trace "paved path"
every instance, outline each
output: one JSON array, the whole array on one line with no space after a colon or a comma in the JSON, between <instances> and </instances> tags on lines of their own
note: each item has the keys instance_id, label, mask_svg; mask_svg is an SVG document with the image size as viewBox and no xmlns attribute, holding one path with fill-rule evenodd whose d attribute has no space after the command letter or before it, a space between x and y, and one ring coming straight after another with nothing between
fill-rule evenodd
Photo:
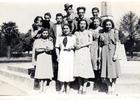
<instances>
[{"instance_id":1,"label":"paved path","mask_svg":"<svg viewBox=\"0 0 140 100\"><path fill-rule=\"evenodd\" d=\"M0 96L10 96L8 95L13 96L17 96L21 95L22 96L27 94L25 93L24 92L20 90L15 87L14 87L9 84L2 81L0 81Z\"/></svg>"},{"instance_id":2,"label":"paved path","mask_svg":"<svg viewBox=\"0 0 140 100\"><path fill-rule=\"evenodd\" d=\"M49 100L49 98L55 100L70 100L74 99L85 100L83 99L89 100L93 100L95 98L103 100L111 100L111 98L116 99L116 100L119 99L126 100L124 99L131 100L133 99L140 100L140 62L133 62L133 61L131 62L123 63L121 68L122 70L123 76L119 77L121 78L119 79L116 87L117 95L108 95L104 93L102 93L96 92L91 90L91 87L88 87L86 95L81 95L77 94L77 91L73 90L68 94L59 94L59 93L55 91L54 86L55 86L53 81L52 83L48 89L47 89L46 93L43 94L36 91L30 91L31 93L27 98L25 97L24 96L25 100L39 100L40 96L42 98L41 100L47 99ZM23 96L21 95L26 95L25 93L18 89L4 82L1 82L0 80L0 95L18 95ZM23 63L19 63L17 64L21 66L20 67L27 67L32 64L31 63L27 63L23 65ZM1 64L1 67L6 65L10 65L8 64ZM5 99L5 100L9 100L7 96ZM0 96L0 99L1 100L2 100L1 98L5 98ZM16 64L9 64L14 66ZM12 100L11 98L10 100Z\"/></svg>"}]
</instances>

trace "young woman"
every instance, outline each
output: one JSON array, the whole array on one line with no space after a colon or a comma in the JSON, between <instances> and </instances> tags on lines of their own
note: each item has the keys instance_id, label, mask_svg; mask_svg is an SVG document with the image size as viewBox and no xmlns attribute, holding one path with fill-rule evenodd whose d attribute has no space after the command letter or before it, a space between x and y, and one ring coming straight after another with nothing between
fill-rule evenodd
<instances>
[{"instance_id":1,"label":"young woman","mask_svg":"<svg viewBox=\"0 0 140 100\"><path fill-rule=\"evenodd\" d=\"M41 88L39 89L42 91L44 91L44 89L48 80L48 82L52 79L53 75L52 61L51 50L53 50L54 46L53 48L53 43L52 38L49 37L49 31L45 29L41 29L39 32L41 35L40 39L36 39L34 43L33 48L35 52L33 52L35 55L36 65L35 75L35 79L37 79L41 81L40 84Z\"/></svg>"},{"instance_id":2,"label":"young woman","mask_svg":"<svg viewBox=\"0 0 140 100\"><path fill-rule=\"evenodd\" d=\"M92 18L92 22L90 24L90 30L92 34L92 45L90 46L91 58L93 69L95 74L94 87L93 89L95 90L99 90L100 86L99 88L100 80L100 59L97 58L101 58L99 54L100 54L100 49L98 45L99 37L99 33L102 28L100 27L101 21L102 20L98 17L95 18Z\"/></svg>"},{"instance_id":3,"label":"young woman","mask_svg":"<svg viewBox=\"0 0 140 100\"><path fill-rule=\"evenodd\" d=\"M58 80L62 83L61 92L69 92L70 87L69 85L71 84L68 84L74 80L73 75L74 58L74 49L76 38L75 36L70 33L70 28L68 24L64 24L62 28L63 34L62 36L57 39L56 44L56 49L58 64Z\"/></svg>"},{"instance_id":4,"label":"young woman","mask_svg":"<svg viewBox=\"0 0 140 100\"><path fill-rule=\"evenodd\" d=\"M43 18L41 16L37 16L36 18L35 16L34 23L32 25L32 31L31 35L33 39L34 40L40 37L42 35L38 33L39 29L40 31L42 27Z\"/></svg>"},{"instance_id":5,"label":"young woman","mask_svg":"<svg viewBox=\"0 0 140 100\"><path fill-rule=\"evenodd\" d=\"M94 78L94 73L92 67L91 61L90 50L90 45L92 44L92 40L91 31L87 30L88 25L86 20L82 19L84 20L79 21L78 24L78 31L75 32L76 38L76 43L75 58L74 74L74 78L75 76L78 80L79 86L80 86L78 92L79 93L81 94L86 93L86 89L87 83L89 78Z\"/></svg>"},{"instance_id":6,"label":"young woman","mask_svg":"<svg viewBox=\"0 0 140 100\"><path fill-rule=\"evenodd\" d=\"M100 43L102 48L101 57L101 77L108 87L108 93L109 93L113 92L114 86L117 78L119 77L120 73L120 68L117 57L117 47L118 49L117 44L119 43L119 39L117 31L114 28L114 22L110 19L106 19L105 21L104 19L103 26L102 24L103 28L103 29L101 33L100 34Z\"/></svg>"}]
</instances>

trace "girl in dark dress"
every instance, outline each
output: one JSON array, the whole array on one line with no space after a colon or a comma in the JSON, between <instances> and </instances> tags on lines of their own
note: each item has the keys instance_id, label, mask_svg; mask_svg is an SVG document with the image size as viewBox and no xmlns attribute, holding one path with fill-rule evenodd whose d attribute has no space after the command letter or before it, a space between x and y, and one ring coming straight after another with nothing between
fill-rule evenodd
<instances>
[{"instance_id":1,"label":"girl in dark dress","mask_svg":"<svg viewBox=\"0 0 140 100\"><path fill-rule=\"evenodd\" d=\"M110 93L114 91L114 86L116 82L116 80L120 75L120 67L117 56L117 50L118 46L117 48L119 41L118 33L114 28L114 22L110 19L106 19L105 21L104 19L103 26L102 24L103 28L103 29L100 34L100 45L102 50L101 51L101 77L104 81L108 87L108 93Z\"/></svg>"}]
</instances>

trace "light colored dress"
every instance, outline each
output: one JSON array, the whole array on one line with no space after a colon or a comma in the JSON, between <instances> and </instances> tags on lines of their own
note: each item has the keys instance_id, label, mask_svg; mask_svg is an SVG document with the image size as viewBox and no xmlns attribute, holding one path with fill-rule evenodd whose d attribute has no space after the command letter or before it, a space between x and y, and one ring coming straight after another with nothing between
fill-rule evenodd
<instances>
[{"instance_id":1,"label":"light colored dress","mask_svg":"<svg viewBox=\"0 0 140 100\"><path fill-rule=\"evenodd\" d=\"M120 76L120 65L118 61L119 60L113 61L113 57L115 54L116 47L116 43L119 42L119 39L117 31L116 33L115 30L112 29L111 32L107 33L103 32L104 33L100 33L100 41L102 49L101 58L101 63L102 61L101 68L101 77L104 78L116 78Z\"/></svg>"},{"instance_id":2,"label":"light colored dress","mask_svg":"<svg viewBox=\"0 0 140 100\"><path fill-rule=\"evenodd\" d=\"M76 39L77 38L73 35L71 36L67 36L67 42L66 46L64 46L63 41L65 37L66 36L62 36L57 39L56 43L56 47L59 48L60 48L59 60L58 65L58 80L62 82L69 82L74 80L73 75L74 59L74 52L73 50L67 51L69 50L65 50L70 47L74 47Z\"/></svg>"},{"instance_id":3,"label":"light colored dress","mask_svg":"<svg viewBox=\"0 0 140 100\"><path fill-rule=\"evenodd\" d=\"M94 72L92 68L91 60L90 51L90 46L85 46L85 47L75 50L75 62L74 71L74 75L75 77L90 78L94 78L95 76L94 77ZM92 31L86 30L82 32L79 31L75 32L76 38L76 45L79 46L90 44L92 43L91 32Z\"/></svg>"},{"instance_id":4,"label":"light colored dress","mask_svg":"<svg viewBox=\"0 0 140 100\"><path fill-rule=\"evenodd\" d=\"M53 75L52 61L52 57L51 54L44 52L39 54L38 54L36 58L36 65L35 74L35 78L40 79L52 79ZM51 51L53 48L53 42L51 40L47 39L46 40L42 39L36 39L34 43L34 47L33 45L34 49L34 52L32 53L35 53L36 49L42 48L46 48L47 46Z\"/></svg>"},{"instance_id":5,"label":"light colored dress","mask_svg":"<svg viewBox=\"0 0 140 100\"><path fill-rule=\"evenodd\" d=\"M90 47L91 56L91 60L93 68L93 70L99 70L100 68L101 67L97 65L98 51L99 50L98 43L99 36L99 32L102 28L99 26L98 28L94 30L92 29L89 30L92 32L92 45Z\"/></svg>"}]
</instances>

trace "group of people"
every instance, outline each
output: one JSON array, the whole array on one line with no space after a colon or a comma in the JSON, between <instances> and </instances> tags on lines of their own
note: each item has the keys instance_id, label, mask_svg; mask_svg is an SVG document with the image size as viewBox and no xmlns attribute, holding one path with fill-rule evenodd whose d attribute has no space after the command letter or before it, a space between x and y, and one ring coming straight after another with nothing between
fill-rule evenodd
<instances>
[{"instance_id":1,"label":"group of people","mask_svg":"<svg viewBox=\"0 0 140 100\"><path fill-rule=\"evenodd\" d=\"M50 22L51 14L48 12L44 14L44 19L42 16L38 16L34 19L34 23L32 26L32 37L34 41L33 45L33 49L32 60L35 67L35 84L40 84L39 90L44 91L46 86L48 86L52 79L58 84L59 82L60 88L59 92L69 92L72 82L77 81L76 83L78 87L78 93L82 94L86 93L86 88L89 84L89 82L94 82L94 89L100 89L104 83L107 87L107 92L109 93L113 92L114 87L116 80L120 74L120 67L119 62L117 58L117 52L119 40L118 32L115 28L114 22L110 19L102 20L99 16L99 9L96 7L92 8L92 18L85 18L86 8L82 6L77 8L77 15L73 10L73 5L68 3L63 6L67 14L64 17L62 13L56 13L56 23Z\"/></svg>"}]
</instances>

